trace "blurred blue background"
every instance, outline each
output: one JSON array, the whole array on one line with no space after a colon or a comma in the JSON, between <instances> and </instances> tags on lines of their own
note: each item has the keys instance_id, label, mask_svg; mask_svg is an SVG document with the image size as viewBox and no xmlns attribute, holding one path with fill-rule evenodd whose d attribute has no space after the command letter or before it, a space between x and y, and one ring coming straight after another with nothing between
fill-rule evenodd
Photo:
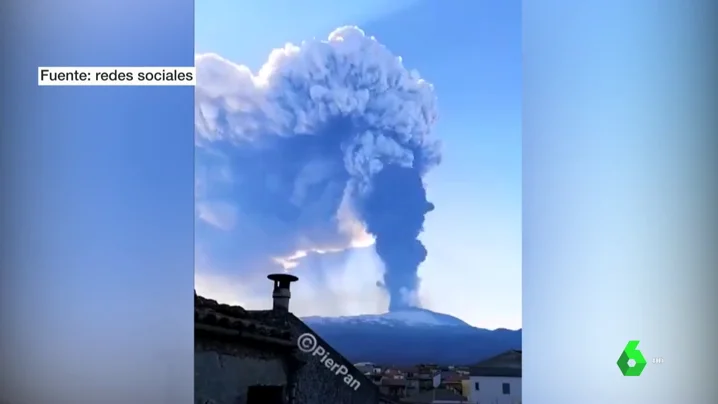
<instances>
[{"instance_id":1,"label":"blurred blue background","mask_svg":"<svg viewBox=\"0 0 718 404\"><path fill-rule=\"evenodd\" d=\"M193 201L193 88L67 87L37 87L37 66L192 66L194 62L193 0L109 1L32 1L8 4L3 16L5 68L3 72L3 137L9 136L2 157L11 164L3 172L13 185L3 187L3 242L6 246L1 287L3 341L0 346L5 371L0 371L3 397L14 403L190 403L193 393Z\"/></svg>"}]
</instances>

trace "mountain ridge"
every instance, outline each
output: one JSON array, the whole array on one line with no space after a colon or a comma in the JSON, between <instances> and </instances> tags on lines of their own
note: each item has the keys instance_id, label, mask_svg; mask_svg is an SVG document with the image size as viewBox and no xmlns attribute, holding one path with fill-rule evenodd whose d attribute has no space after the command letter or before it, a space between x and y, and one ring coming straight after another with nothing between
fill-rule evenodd
<instances>
[{"instance_id":1,"label":"mountain ridge","mask_svg":"<svg viewBox=\"0 0 718 404\"><path fill-rule=\"evenodd\" d=\"M433 363L445 365L470 365L494 355L513 349L521 349L521 341L522 329L514 330L501 328L493 330L475 327L453 316L418 308L411 308L375 315L365 315L334 317L309 316L301 318L308 326L346 357L353 362L391 363L397 365L412 365L420 363Z\"/></svg>"},{"instance_id":2,"label":"mountain ridge","mask_svg":"<svg viewBox=\"0 0 718 404\"><path fill-rule=\"evenodd\" d=\"M378 314L367 314L351 316L327 317L313 316L303 317L304 321L317 323L320 322L369 322L382 323L388 325L395 325L399 323L406 323L407 325L426 326L468 326L473 327L464 321L456 317L446 314L434 312L427 309L417 308L409 308Z\"/></svg>"}]
</instances>

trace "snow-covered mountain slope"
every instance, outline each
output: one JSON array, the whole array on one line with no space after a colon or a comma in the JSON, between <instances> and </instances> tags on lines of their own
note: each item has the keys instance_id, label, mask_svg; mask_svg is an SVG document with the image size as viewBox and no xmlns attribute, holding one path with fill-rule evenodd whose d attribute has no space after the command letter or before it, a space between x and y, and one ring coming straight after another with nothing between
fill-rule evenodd
<instances>
[{"instance_id":1,"label":"snow-covered mountain slope","mask_svg":"<svg viewBox=\"0 0 718 404\"><path fill-rule=\"evenodd\" d=\"M302 318L310 326L313 324L366 324L371 323L379 325L396 326L461 326L470 327L467 323L455 317L445 314L433 312L429 310L417 308L412 308L399 311L390 312L382 314L362 315L342 317L319 317L315 316Z\"/></svg>"},{"instance_id":2,"label":"snow-covered mountain slope","mask_svg":"<svg viewBox=\"0 0 718 404\"><path fill-rule=\"evenodd\" d=\"M521 348L521 330L508 330L504 329L490 330L473 327L461 320L452 316L423 309L410 309L375 315L363 315L343 317L306 317L302 319L311 328L331 345L353 362L370 362L384 364L409 365L423 363L431 363L461 365L473 364L481 360L508 350Z\"/></svg>"}]
</instances>

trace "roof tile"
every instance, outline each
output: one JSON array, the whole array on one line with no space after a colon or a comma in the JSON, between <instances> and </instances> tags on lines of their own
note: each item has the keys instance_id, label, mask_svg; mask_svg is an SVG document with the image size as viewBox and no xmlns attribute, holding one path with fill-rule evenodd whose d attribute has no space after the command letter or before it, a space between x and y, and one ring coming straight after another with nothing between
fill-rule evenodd
<instances>
[{"instance_id":1,"label":"roof tile","mask_svg":"<svg viewBox=\"0 0 718 404\"><path fill-rule=\"evenodd\" d=\"M220 328L220 329L245 332L249 334L287 340L291 340L291 335L288 329L271 324L261 317L253 316L250 312L239 306L233 306L219 303L215 300L204 298L195 294L195 323L197 324Z\"/></svg>"}]
</instances>

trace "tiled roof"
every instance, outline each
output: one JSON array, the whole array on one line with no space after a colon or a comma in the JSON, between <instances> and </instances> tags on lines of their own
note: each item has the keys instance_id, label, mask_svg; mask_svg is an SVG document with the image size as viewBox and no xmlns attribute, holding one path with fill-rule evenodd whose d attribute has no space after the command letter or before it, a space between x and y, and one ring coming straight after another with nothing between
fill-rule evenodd
<instances>
[{"instance_id":1,"label":"tiled roof","mask_svg":"<svg viewBox=\"0 0 718 404\"><path fill-rule=\"evenodd\" d=\"M386 368L382 373L388 375L403 375L403 372L397 369L390 368Z\"/></svg>"},{"instance_id":2,"label":"tiled roof","mask_svg":"<svg viewBox=\"0 0 718 404\"><path fill-rule=\"evenodd\" d=\"M439 373L438 371L426 370L422 370L420 371L411 375L413 376L406 376L407 379L418 380L430 380L434 378Z\"/></svg>"},{"instance_id":3,"label":"tiled roof","mask_svg":"<svg viewBox=\"0 0 718 404\"><path fill-rule=\"evenodd\" d=\"M476 377L476 376L491 377L522 377L522 371L521 369L501 367L476 367L471 369L470 375Z\"/></svg>"},{"instance_id":4,"label":"tiled roof","mask_svg":"<svg viewBox=\"0 0 718 404\"><path fill-rule=\"evenodd\" d=\"M473 376L500 377L522 377L522 352L519 350L511 350L495 356L479 363L470 369L470 375Z\"/></svg>"},{"instance_id":5,"label":"tiled roof","mask_svg":"<svg viewBox=\"0 0 718 404\"><path fill-rule=\"evenodd\" d=\"M443 372L441 378L443 383L459 383L463 380L467 379L467 376L459 374L455 372Z\"/></svg>"},{"instance_id":6,"label":"tiled roof","mask_svg":"<svg viewBox=\"0 0 718 404\"><path fill-rule=\"evenodd\" d=\"M233 306L221 304L214 300L204 298L195 294L195 328L218 333L233 334L250 337L257 336L267 338L276 342L283 341L287 342L291 341L291 335L289 330L275 325L239 306Z\"/></svg>"},{"instance_id":7,"label":"tiled roof","mask_svg":"<svg viewBox=\"0 0 718 404\"><path fill-rule=\"evenodd\" d=\"M522 359L522 350L509 350L480 362L475 365L480 367L487 366L491 366L499 363L504 364L509 364L520 367Z\"/></svg>"}]
</instances>

